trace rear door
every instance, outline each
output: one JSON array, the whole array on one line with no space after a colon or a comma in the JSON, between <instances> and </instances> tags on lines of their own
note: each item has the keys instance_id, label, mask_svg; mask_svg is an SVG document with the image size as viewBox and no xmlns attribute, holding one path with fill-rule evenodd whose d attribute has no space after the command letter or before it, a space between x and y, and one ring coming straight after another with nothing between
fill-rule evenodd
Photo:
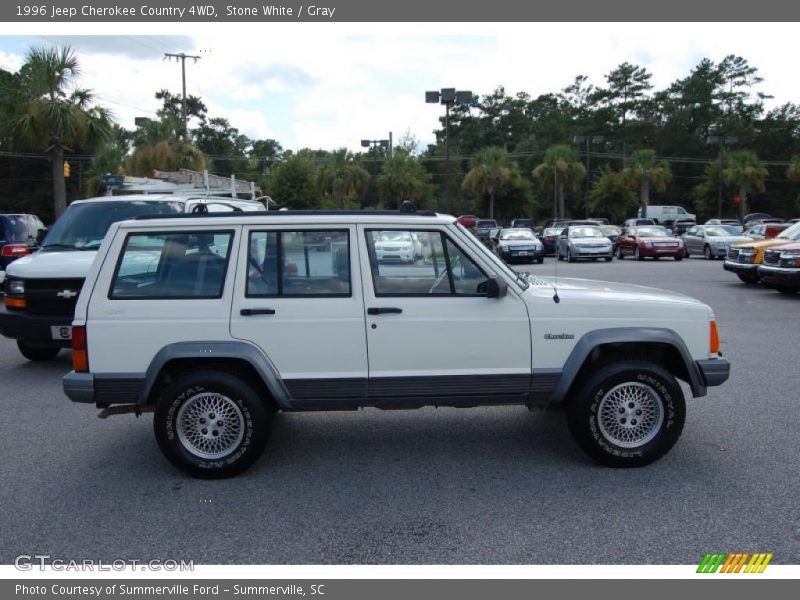
<instances>
[{"instance_id":1,"label":"rear door","mask_svg":"<svg viewBox=\"0 0 800 600\"><path fill-rule=\"evenodd\" d=\"M358 256L354 248L355 228L351 225L306 226L281 224L245 226L241 240L238 270L230 321L231 336L252 342L264 352L277 369L296 406L316 406L362 403L366 395L367 369L365 322Z\"/></svg>"},{"instance_id":2,"label":"rear door","mask_svg":"<svg viewBox=\"0 0 800 600\"><path fill-rule=\"evenodd\" d=\"M531 371L531 344L528 311L518 289L510 289L504 298L488 298L482 287L492 273L490 264L472 252L463 241L457 242L442 231L408 227L402 230L416 235L423 245L423 258L411 265L377 260L375 245L388 229L359 225L358 232L364 287L369 364L369 402L378 405L407 404L468 404L480 401L520 401L527 398Z\"/></svg>"}]
</instances>

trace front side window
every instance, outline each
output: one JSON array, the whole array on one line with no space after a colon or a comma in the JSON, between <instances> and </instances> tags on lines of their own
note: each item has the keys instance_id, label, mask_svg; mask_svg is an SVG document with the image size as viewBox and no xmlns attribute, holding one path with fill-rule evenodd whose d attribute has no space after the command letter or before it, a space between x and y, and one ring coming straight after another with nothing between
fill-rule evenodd
<instances>
[{"instance_id":1,"label":"front side window","mask_svg":"<svg viewBox=\"0 0 800 600\"><path fill-rule=\"evenodd\" d=\"M201 299L220 298L222 295L233 233L229 231L200 231L175 233L146 233L128 234L113 279L109 296L112 299Z\"/></svg>"},{"instance_id":2,"label":"front side window","mask_svg":"<svg viewBox=\"0 0 800 600\"><path fill-rule=\"evenodd\" d=\"M351 296L349 244L349 232L345 230L310 230L306 231L254 231L250 234L248 256L248 275L246 291L247 297L264 297Z\"/></svg>"},{"instance_id":3,"label":"front side window","mask_svg":"<svg viewBox=\"0 0 800 600\"><path fill-rule=\"evenodd\" d=\"M366 236L375 292L376 296L421 296L485 295L478 291L478 286L488 278L475 263L443 233L436 231L385 231L367 230ZM408 247L388 240L403 240L411 240Z\"/></svg>"}]
</instances>

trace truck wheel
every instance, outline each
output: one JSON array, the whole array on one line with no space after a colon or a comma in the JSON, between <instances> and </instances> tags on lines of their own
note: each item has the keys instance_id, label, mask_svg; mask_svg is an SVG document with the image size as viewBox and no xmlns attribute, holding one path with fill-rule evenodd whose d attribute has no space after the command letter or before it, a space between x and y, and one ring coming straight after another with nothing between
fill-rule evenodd
<instances>
[{"instance_id":1,"label":"truck wheel","mask_svg":"<svg viewBox=\"0 0 800 600\"><path fill-rule=\"evenodd\" d=\"M757 283L759 279L758 275L750 272L745 272L743 273L737 273L738 278L745 284L753 284Z\"/></svg>"},{"instance_id":2,"label":"truck wheel","mask_svg":"<svg viewBox=\"0 0 800 600\"><path fill-rule=\"evenodd\" d=\"M620 361L605 364L593 370L594 374L587 379L567 405L568 426L575 440L588 455L601 464L611 467L640 467L654 462L668 452L680 436L685 420L685 402L683 394L674 377L658 364L637 360Z\"/></svg>"},{"instance_id":3,"label":"truck wheel","mask_svg":"<svg viewBox=\"0 0 800 600\"><path fill-rule=\"evenodd\" d=\"M54 359L58 354L60 350L60 347L46 345L38 346L22 340L17 340L17 345L20 352L26 359L33 361L45 361Z\"/></svg>"},{"instance_id":4,"label":"truck wheel","mask_svg":"<svg viewBox=\"0 0 800 600\"><path fill-rule=\"evenodd\" d=\"M155 437L161 450L172 464L193 477L206 478L223 478L235 475L245 470L262 454L268 438L271 413L250 385L233 375L218 371L194 371L179 377L165 389L156 407L154 422Z\"/></svg>"}]
</instances>

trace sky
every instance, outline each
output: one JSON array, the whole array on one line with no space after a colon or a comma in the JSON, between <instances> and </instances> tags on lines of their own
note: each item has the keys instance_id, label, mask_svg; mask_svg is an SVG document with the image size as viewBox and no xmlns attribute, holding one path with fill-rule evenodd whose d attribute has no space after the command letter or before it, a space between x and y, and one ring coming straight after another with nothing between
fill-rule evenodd
<instances>
[{"instance_id":1,"label":"sky","mask_svg":"<svg viewBox=\"0 0 800 600\"><path fill-rule=\"evenodd\" d=\"M359 151L361 139L384 139L392 132L396 141L409 131L422 146L432 141L445 107L424 103L424 91L452 87L483 95L502 85L510 95L522 91L535 95L560 91L582 73L595 85L605 85L605 75L625 60L649 69L656 90L684 77L704 56L716 62L729 54L741 55L758 68L765 81L758 89L774 96L768 106L800 101L800 90L794 62L799 54L796 24L542 23L504 24L257 23L235 24L59 24L0 24L0 67L16 71L30 47L70 44L78 55L82 70L79 85L94 90L98 103L110 109L120 124L131 129L136 116L154 117L159 105L153 94L163 87L179 95L181 88L180 64L163 59L164 53L184 53L202 56L197 62L187 61L187 93L201 97L208 107L209 117L223 117L252 139L274 138L286 149L347 147Z\"/></svg>"}]
</instances>

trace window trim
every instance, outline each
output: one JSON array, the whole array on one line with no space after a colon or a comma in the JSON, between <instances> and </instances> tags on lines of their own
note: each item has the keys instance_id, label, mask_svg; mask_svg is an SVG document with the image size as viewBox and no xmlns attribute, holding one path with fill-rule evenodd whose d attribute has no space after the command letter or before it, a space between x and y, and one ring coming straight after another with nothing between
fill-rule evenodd
<instances>
[{"instance_id":1,"label":"window trim","mask_svg":"<svg viewBox=\"0 0 800 600\"><path fill-rule=\"evenodd\" d=\"M488 294L462 294L456 292L455 287L452 268L446 242L448 241L474 264L486 280L490 279L485 270L450 236L444 231L440 229L435 229L400 227L364 227L364 235L370 266L372 292L376 298L472 298L476 297L485 298ZM375 285L375 280L379 263L375 252L374 243L370 243L370 232L401 231L413 232L418 234L422 232L439 234L442 245L442 251L451 292L443 293L394 293L378 292Z\"/></svg>"},{"instance_id":2,"label":"window trim","mask_svg":"<svg viewBox=\"0 0 800 600\"><path fill-rule=\"evenodd\" d=\"M278 277L277 294L252 294L248 288L249 279L245 276L244 297L250 299L260 299L269 298L273 299L286 298L302 299L307 298L353 298L353 277L351 243L351 231L348 227L332 229L325 228L291 229L284 226L282 228L266 229L260 229L252 228L248 230L247 240L246 259L248 266L250 258L250 245L254 233L276 233ZM287 294L283 292L283 285L284 275L283 270L284 254L281 235L286 232L297 233L333 232L346 234L347 240L347 248L348 282L349 292L345 293Z\"/></svg>"},{"instance_id":3,"label":"window trim","mask_svg":"<svg viewBox=\"0 0 800 600\"><path fill-rule=\"evenodd\" d=\"M225 230L155 231L133 231L126 233L125 239L122 244L110 282L107 299L114 301L138 301L161 300L218 300L224 297L230 263L230 259L236 238L236 231L232 229ZM134 236L147 236L145 237L180 235L199 235L197 234L216 235L229 234L230 238L222 276L222 284L218 295L162 296L120 297L114 295L114 288L130 238ZM162 249L162 255L159 259L160 263L164 255Z\"/></svg>"}]
</instances>

